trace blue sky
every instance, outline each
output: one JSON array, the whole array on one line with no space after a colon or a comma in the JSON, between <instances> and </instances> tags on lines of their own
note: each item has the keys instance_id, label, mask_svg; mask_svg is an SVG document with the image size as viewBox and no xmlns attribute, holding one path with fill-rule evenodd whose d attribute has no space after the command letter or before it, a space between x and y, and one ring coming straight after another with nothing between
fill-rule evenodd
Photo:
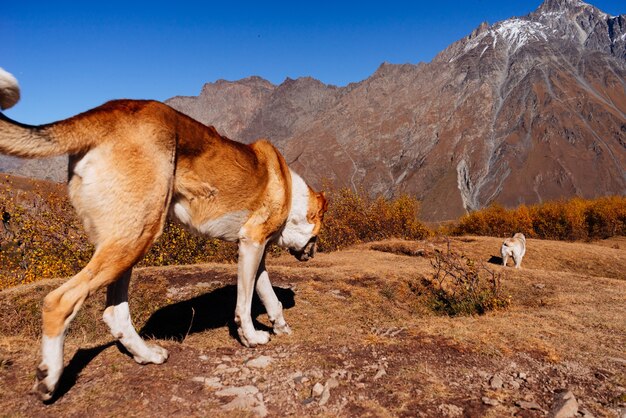
<instances>
[{"instance_id":1,"label":"blue sky","mask_svg":"<svg viewBox=\"0 0 626 418\"><path fill-rule=\"evenodd\" d=\"M296 2L233 2L137 1L82 2L25 0L3 2L0 11L0 65L18 78L22 89L22 102L5 114L24 123L39 124L65 118L115 98L141 98L163 100L176 95L197 95L204 83L220 79L235 80L256 74L278 84L288 77L312 76L326 83L341 86L367 78L382 62L401 63L428 62L446 46L468 34L483 21L491 23L511 17L525 15L538 7L542 0L428 1L318 1L300 5ZM590 2L610 14L626 13L623 0L599 0Z\"/></svg>"}]
</instances>

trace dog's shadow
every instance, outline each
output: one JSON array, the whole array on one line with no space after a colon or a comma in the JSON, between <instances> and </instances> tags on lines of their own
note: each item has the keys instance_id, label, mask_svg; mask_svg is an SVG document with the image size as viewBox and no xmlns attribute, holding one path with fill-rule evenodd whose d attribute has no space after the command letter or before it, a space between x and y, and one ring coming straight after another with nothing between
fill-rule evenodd
<instances>
[{"instance_id":1,"label":"dog's shadow","mask_svg":"<svg viewBox=\"0 0 626 418\"><path fill-rule=\"evenodd\" d=\"M232 336L237 337L234 313L236 304L237 290L237 285L227 285L205 294L166 306L156 311L148 320L140 332L141 337L172 340L182 342L187 335L212 329L228 326ZM278 287L273 287L274 291L285 309L295 306L295 295L292 290ZM253 319L264 313L265 309L255 293L252 304L252 315ZM267 329L266 326L255 321L256 329Z\"/></svg>"},{"instance_id":2,"label":"dog's shadow","mask_svg":"<svg viewBox=\"0 0 626 418\"><path fill-rule=\"evenodd\" d=\"M234 319L234 312L236 304L237 290L236 285L227 285L202 295L183 301L171 304L157 310L148 320L141 330L140 335L145 338L167 339L181 342L190 334L227 326L232 336L238 339ZM62 397L75 385L82 370L103 351L116 343L113 341L87 349L78 349L64 370L52 399L47 404L55 403L58 399ZM295 306L295 295L292 289L273 287L274 291L285 309ZM252 314L253 320L258 316L265 313L265 309L255 293L252 304ZM268 327L255 320L255 328L269 330ZM132 357L121 344L117 343L119 350Z\"/></svg>"},{"instance_id":3,"label":"dog's shadow","mask_svg":"<svg viewBox=\"0 0 626 418\"><path fill-rule=\"evenodd\" d=\"M503 260L502 257L496 256L491 256L489 260L488 259L488 263L498 265L502 265Z\"/></svg>"}]
</instances>

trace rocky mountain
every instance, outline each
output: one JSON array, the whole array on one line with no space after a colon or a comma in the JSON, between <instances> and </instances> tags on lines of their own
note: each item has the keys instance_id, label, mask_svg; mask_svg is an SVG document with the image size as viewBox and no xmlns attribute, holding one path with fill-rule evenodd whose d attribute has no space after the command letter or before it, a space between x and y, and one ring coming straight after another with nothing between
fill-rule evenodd
<instances>
[{"instance_id":1,"label":"rocky mountain","mask_svg":"<svg viewBox=\"0 0 626 418\"><path fill-rule=\"evenodd\" d=\"M509 206L577 195L585 197L626 193L626 15L611 16L580 0L547 0L534 13L489 25L484 22L468 36L451 45L428 64L406 65L383 64L369 79L339 89L308 78L288 80L277 86L258 78L206 84L198 98L176 97L167 103L234 138L248 142L260 137L268 137L282 149L291 165L318 186L326 179L337 185L364 188L373 194L382 193L391 196L405 191L423 200L423 216L431 220L449 219L494 202Z\"/></svg>"},{"instance_id":2,"label":"rocky mountain","mask_svg":"<svg viewBox=\"0 0 626 418\"><path fill-rule=\"evenodd\" d=\"M390 196L410 192L423 201L423 217L428 220L451 219L494 202L509 206L571 196L593 197L609 194L626 194L626 15L611 16L580 0L546 0L537 10L526 16L491 24L483 23L466 37L454 43L428 63L398 65L383 63L371 77L344 87L329 86L311 78L289 79L277 86L256 76L233 82L223 80L206 84L198 97L173 97L167 103L234 139L249 142L262 137L271 139L284 153L289 163L317 188L327 180L337 186L361 187L371 193Z\"/></svg>"}]
</instances>

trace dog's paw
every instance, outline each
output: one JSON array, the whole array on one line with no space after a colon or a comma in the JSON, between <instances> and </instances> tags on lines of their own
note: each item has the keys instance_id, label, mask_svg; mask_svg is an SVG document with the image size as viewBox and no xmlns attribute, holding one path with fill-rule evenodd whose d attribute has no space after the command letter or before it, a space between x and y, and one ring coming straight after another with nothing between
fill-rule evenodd
<instances>
[{"instance_id":1,"label":"dog's paw","mask_svg":"<svg viewBox=\"0 0 626 418\"><path fill-rule=\"evenodd\" d=\"M43 402L49 401L52 397L56 388L58 381L53 381L54 379L50 375L48 371L48 367L42 363L37 367L36 374L35 382L31 392L35 393Z\"/></svg>"},{"instance_id":2,"label":"dog's paw","mask_svg":"<svg viewBox=\"0 0 626 418\"><path fill-rule=\"evenodd\" d=\"M162 364L168 359L169 355L168 351L164 348L157 345L146 344L145 349L140 353L135 354L133 357L136 362L140 364Z\"/></svg>"},{"instance_id":3,"label":"dog's paw","mask_svg":"<svg viewBox=\"0 0 626 418\"><path fill-rule=\"evenodd\" d=\"M244 333L242 328L238 328L238 333L241 341L243 345L250 348L255 347L258 345L262 345L267 344L270 340L270 335L268 332L264 331L255 330L251 332Z\"/></svg>"},{"instance_id":4,"label":"dog's paw","mask_svg":"<svg viewBox=\"0 0 626 418\"><path fill-rule=\"evenodd\" d=\"M287 323L283 321L283 322L279 324L278 322L274 323L273 327L273 331L275 335L288 335L292 333L291 329Z\"/></svg>"}]
</instances>

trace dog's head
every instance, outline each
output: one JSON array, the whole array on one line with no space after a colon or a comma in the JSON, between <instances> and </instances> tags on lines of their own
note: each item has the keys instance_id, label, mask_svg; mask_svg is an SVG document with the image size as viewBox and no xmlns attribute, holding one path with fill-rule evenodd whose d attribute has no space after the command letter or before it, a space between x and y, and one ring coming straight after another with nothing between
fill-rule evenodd
<instances>
[{"instance_id":1,"label":"dog's head","mask_svg":"<svg viewBox=\"0 0 626 418\"><path fill-rule=\"evenodd\" d=\"M291 254L301 261L307 261L315 255L317 248L317 237L321 228L325 212L328 210L328 201L325 196L324 192L316 193L310 190L308 208L306 219L308 224L313 226L310 233L310 237L306 243L302 248L290 248L289 250Z\"/></svg>"},{"instance_id":2,"label":"dog's head","mask_svg":"<svg viewBox=\"0 0 626 418\"><path fill-rule=\"evenodd\" d=\"M278 245L288 248L291 254L301 261L307 261L315 255L317 243L317 237L320 231L325 212L328 210L328 201L325 196L324 192L316 193L299 178L294 176L293 179L293 197L290 212L286 223L277 241Z\"/></svg>"}]
</instances>

